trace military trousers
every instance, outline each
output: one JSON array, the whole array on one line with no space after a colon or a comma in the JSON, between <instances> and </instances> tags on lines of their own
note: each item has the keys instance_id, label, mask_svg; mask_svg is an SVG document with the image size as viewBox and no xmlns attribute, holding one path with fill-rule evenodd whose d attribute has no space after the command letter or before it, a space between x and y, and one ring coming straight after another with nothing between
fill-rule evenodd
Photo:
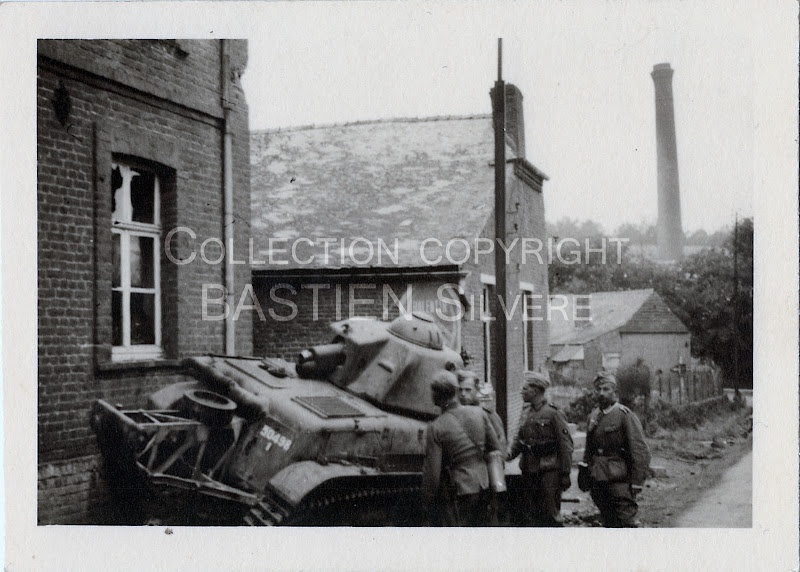
<instances>
[{"instance_id":1,"label":"military trousers","mask_svg":"<svg viewBox=\"0 0 800 572\"><path fill-rule=\"evenodd\" d=\"M613 528L632 528L639 527L635 517L638 511L638 505L632 492L630 483L626 482L613 483L593 481L591 488L591 497L600 511L604 527Z\"/></svg>"},{"instance_id":2,"label":"military trousers","mask_svg":"<svg viewBox=\"0 0 800 572\"><path fill-rule=\"evenodd\" d=\"M560 527L564 525L560 515L561 501L561 485L560 472L556 471L530 472L522 472L521 479L522 518L525 525L539 527Z\"/></svg>"},{"instance_id":3,"label":"military trousers","mask_svg":"<svg viewBox=\"0 0 800 572\"><path fill-rule=\"evenodd\" d=\"M430 525L435 526L455 527L459 526L472 527L481 527L492 526L492 492L489 488L474 494L455 495L454 491L449 491L430 506Z\"/></svg>"}]
</instances>

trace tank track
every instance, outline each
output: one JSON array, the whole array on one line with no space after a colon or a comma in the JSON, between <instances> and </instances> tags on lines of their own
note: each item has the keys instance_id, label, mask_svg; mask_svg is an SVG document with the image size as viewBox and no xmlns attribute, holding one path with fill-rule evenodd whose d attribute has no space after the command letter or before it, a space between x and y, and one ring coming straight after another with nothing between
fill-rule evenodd
<instances>
[{"instance_id":1,"label":"tank track","mask_svg":"<svg viewBox=\"0 0 800 572\"><path fill-rule=\"evenodd\" d=\"M283 502L273 494L268 494L249 510L243 519L244 524L248 526L277 526L284 522L291 513L291 508L288 504Z\"/></svg>"},{"instance_id":2,"label":"tank track","mask_svg":"<svg viewBox=\"0 0 800 572\"><path fill-rule=\"evenodd\" d=\"M420 492L420 486L409 485L389 487L372 486L329 492L310 501L302 503L294 510L274 495L267 495L244 516L244 523L249 526L272 526L314 523L316 515L323 511L329 515L339 515L333 523L327 522L326 525L375 526L395 524L387 513L385 520L359 522L359 517L376 510L386 509L389 504L400 505L397 500L413 496Z\"/></svg>"}]
</instances>

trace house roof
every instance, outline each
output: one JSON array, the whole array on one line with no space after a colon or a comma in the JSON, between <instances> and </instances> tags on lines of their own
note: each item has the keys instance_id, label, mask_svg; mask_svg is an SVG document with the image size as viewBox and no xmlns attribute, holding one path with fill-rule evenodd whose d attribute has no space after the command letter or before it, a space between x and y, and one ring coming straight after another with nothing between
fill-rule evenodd
<instances>
[{"instance_id":1,"label":"house roof","mask_svg":"<svg viewBox=\"0 0 800 572\"><path fill-rule=\"evenodd\" d=\"M452 238L473 239L479 235L493 209L494 172L493 167L493 133L490 115L468 117L381 121L273 131L254 131L251 135L251 175L253 259L267 261L272 237L274 258L288 261L281 269L349 267L426 267L419 248L426 238L437 238L444 244ZM464 244L455 242L449 259L443 256L439 264L449 264L464 253ZM428 243L424 254L429 261L445 252L434 243ZM324 238L336 239L329 242L326 260ZM293 243L297 249L296 257L290 254ZM254 271L271 268L253 265Z\"/></svg>"},{"instance_id":2,"label":"house roof","mask_svg":"<svg viewBox=\"0 0 800 572\"><path fill-rule=\"evenodd\" d=\"M583 344L611 331L618 330L622 333L689 333L687 328L653 289L643 289L611 292L598 292L590 294L588 299L579 297L566 296L567 307L563 313L557 309L564 304L564 299L554 299L551 303L550 322L550 345L578 345ZM590 306L591 320L575 320L575 302L580 306Z\"/></svg>"}]
</instances>

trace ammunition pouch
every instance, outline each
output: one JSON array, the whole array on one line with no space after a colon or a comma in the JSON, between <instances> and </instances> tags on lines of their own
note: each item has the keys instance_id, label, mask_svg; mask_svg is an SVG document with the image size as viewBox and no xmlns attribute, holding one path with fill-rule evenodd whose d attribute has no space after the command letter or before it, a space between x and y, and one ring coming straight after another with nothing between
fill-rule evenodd
<instances>
[{"instance_id":1,"label":"ammunition pouch","mask_svg":"<svg viewBox=\"0 0 800 572\"><path fill-rule=\"evenodd\" d=\"M558 450L557 443L554 441L538 441L530 444L526 444L526 450L532 455L536 457L543 457L556 454Z\"/></svg>"},{"instance_id":2,"label":"ammunition pouch","mask_svg":"<svg viewBox=\"0 0 800 572\"><path fill-rule=\"evenodd\" d=\"M593 481L613 483L618 482L627 481L629 477L629 471L627 463L621 457L617 456L597 455L593 457L590 469L590 475Z\"/></svg>"},{"instance_id":3,"label":"ammunition pouch","mask_svg":"<svg viewBox=\"0 0 800 572\"><path fill-rule=\"evenodd\" d=\"M551 454L546 456L539 458L539 464L538 468L540 472L551 471L560 469L560 464L558 460L558 456L554 454Z\"/></svg>"}]
</instances>

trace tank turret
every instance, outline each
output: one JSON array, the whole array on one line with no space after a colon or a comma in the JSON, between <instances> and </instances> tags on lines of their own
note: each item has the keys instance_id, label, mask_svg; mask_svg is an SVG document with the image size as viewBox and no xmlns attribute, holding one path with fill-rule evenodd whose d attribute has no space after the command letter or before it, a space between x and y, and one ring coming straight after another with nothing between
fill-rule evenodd
<instances>
[{"instance_id":1,"label":"tank turret","mask_svg":"<svg viewBox=\"0 0 800 572\"><path fill-rule=\"evenodd\" d=\"M304 377L323 377L336 385L383 408L422 418L430 418L439 413L432 401L428 382L441 370L455 371L464 365L460 355L444 346L442 332L430 316L420 311L408 316L400 316L389 324L370 320L354 319L333 323L334 341L330 344L316 346L301 352L297 366L297 373Z\"/></svg>"}]
</instances>

